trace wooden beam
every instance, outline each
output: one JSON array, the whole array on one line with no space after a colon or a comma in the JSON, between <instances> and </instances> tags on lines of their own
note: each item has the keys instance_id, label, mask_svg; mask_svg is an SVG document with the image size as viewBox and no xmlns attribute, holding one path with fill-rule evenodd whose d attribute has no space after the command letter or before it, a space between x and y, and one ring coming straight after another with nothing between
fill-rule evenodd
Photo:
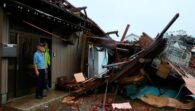
<instances>
[{"instance_id":1,"label":"wooden beam","mask_svg":"<svg viewBox=\"0 0 195 111\"><path fill-rule=\"evenodd\" d=\"M121 39L121 42L124 42L124 40L128 31L130 25L128 23Z\"/></svg>"},{"instance_id":2,"label":"wooden beam","mask_svg":"<svg viewBox=\"0 0 195 111\"><path fill-rule=\"evenodd\" d=\"M35 25L24 20L23 22L28 25L37 29L50 35L51 35L51 36L66 42L70 42L71 44L71 41L63 38L59 36L48 31Z\"/></svg>"},{"instance_id":3,"label":"wooden beam","mask_svg":"<svg viewBox=\"0 0 195 111\"><path fill-rule=\"evenodd\" d=\"M81 48L82 46L81 51L81 66L80 71L83 72L84 71L85 63L85 55L87 49L88 50L87 48L86 50L87 37L88 36L84 33L83 32L82 40L82 44Z\"/></svg>"}]
</instances>

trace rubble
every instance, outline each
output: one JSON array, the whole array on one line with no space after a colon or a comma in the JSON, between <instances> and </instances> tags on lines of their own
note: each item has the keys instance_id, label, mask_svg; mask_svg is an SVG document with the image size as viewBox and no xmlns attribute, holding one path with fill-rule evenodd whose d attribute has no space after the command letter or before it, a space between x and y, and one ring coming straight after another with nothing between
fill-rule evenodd
<instances>
[{"instance_id":1,"label":"rubble","mask_svg":"<svg viewBox=\"0 0 195 111\"><path fill-rule=\"evenodd\" d=\"M114 53L115 59L112 60L113 64L112 62L113 65L107 67L110 71L105 75L109 76L105 79L109 80L110 83L115 82L118 78L119 80L122 76L124 77L128 72L128 76L138 71L142 66L143 68L143 64L139 62L139 59L142 58L153 58L157 55L162 52L162 51L165 47L166 43L166 41L162 38L164 33L171 25L177 18L179 15L178 13L170 22L161 33L156 38L148 48L142 49L140 47L140 45L135 45L138 43L130 44L131 45L135 47L131 47L127 50L131 50L133 51L128 51L132 53L133 54L128 53L124 54L117 53L118 51L122 51L120 50L112 49L112 46L116 46L116 45L112 43L117 43L113 40L108 44L104 42L108 42L108 39L102 39L104 40L98 38L98 46L100 42L104 47L106 47L112 50L113 52L114 50L117 51ZM84 83L83 86L84 87L73 91L73 93L77 94L81 94L89 90L92 90L106 83L104 79L94 79L93 81L89 81ZM120 66L121 68L122 69L116 72L113 72L114 66ZM123 56L126 55L126 57L119 60L117 56L117 55ZM94 44L97 44L95 43L97 42L93 41ZM89 38L92 39L94 38ZM97 39L96 37L95 39Z\"/></svg>"},{"instance_id":2,"label":"rubble","mask_svg":"<svg viewBox=\"0 0 195 111\"><path fill-rule=\"evenodd\" d=\"M109 111L122 108L121 106L128 106L127 110L135 107L130 103L138 99L150 105L157 107L171 107L179 109L193 109L195 105L194 98L195 100L195 48L192 40L187 41L182 38L178 38L173 35L167 38L164 37L166 32L179 16L179 14L176 14L167 25L154 39L147 34L143 32L139 39L135 39L134 41L126 40L125 37L130 26L128 23L120 41L113 40L109 35L114 34L118 35L118 31L113 31L105 33L97 24L87 17L86 8L88 7L76 7L67 1L65 0L37 0L33 1L17 0L1 0L2 9L5 16L4 19L11 18L9 24L12 30L4 31L12 34L12 31L18 31L26 27L26 25L37 30L36 34L50 35L52 38L47 37L42 39L48 39L52 45L51 49L61 49L62 41L66 44L74 45L72 37L67 37L72 35L79 39L75 50L79 52L80 45L82 46L81 51L81 58L78 53L78 60L81 59L81 72L74 72L74 79L70 81L65 77L58 78L56 86L57 89L65 90L71 95L64 98L61 102L63 105L68 106L66 110L79 110L78 106L83 104L90 105L90 108L83 110L96 111ZM64 59L63 55L56 56L60 51L52 51L52 56L56 57L57 62L55 64L59 62L60 64L54 67L61 70L64 66L60 63L67 62L71 62ZM121 95L129 101L116 101L116 97ZM7 82L3 81L4 91L7 92ZM19 38L18 34L14 33L13 36ZM80 38L77 37L82 35L81 44L80 43ZM18 96L14 91L13 97ZM27 32L34 32L27 28ZM51 78L54 83L56 78ZM8 92L8 97L13 94ZM90 97L82 98L83 95ZM53 30L54 26L59 28ZM63 71L58 71L53 74L55 74ZM101 96L97 96L100 91ZM54 75L57 77L62 74ZM20 24L14 23L20 21ZM11 35L6 33L2 35ZM79 65L73 63L73 66ZM17 43L21 43L17 39ZM6 74L6 78L10 79ZM4 64L7 68L7 63ZM47 104L45 109L48 109ZM71 54L77 54L76 52ZM102 56L104 58L98 58ZM90 102L89 98L92 99Z\"/></svg>"},{"instance_id":3,"label":"rubble","mask_svg":"<svg viewBox=\"0 0 195 111\"><path fill-rule=\"evenodd\" d=\"M124 89L122 94L126 94L126 96L134 96L131 94L137 94L137 96L132 98L136 99L140 98L142 101L146 102L151 105L159 107L165 107L165 106L178 108L181 109L192 109L194 102L185 104L176 100L177 98L184 97L187 95L191 95L189 91L195 95L194 88L194 78L190 72L185 69L188 66L189 60L188 56L190 52L182 51L187 53L186 56L187 59L182 62L178 60L171 58L171 53L166 52L169 47L167 39L162 38L164 34L179 16L177 13L174 17L162 31L161 34L160 32L154 40L145 33L136 41L131 42L131 41L126 42L123 37L120 42L113 40L107 36L103 37L93 36L86 37L89 44L93 44L93 46L107 49L109 56L108 65L102 65L102 67L107 69L101 77L96 77L88 78L86 81L77 83L64 84L64 88L72 86L67 89L71 90L71 94L78 96L84 94L88 93L90 91L94 91L101 87L106 86L105 97L106 99L107 87L108 83L110 89L115 88L115 93L113 101L119 90ZM140 90L149 84L152 88L146 89L151 91L145 92L144 93L145 89L143 89L143 93L139 95L136 90ZM156 101L160 100L164 100L166 99L160 96L167 96L165 104L156 104ZM189 89L181 93L181 89L185 86ZM151 97L156 99L153 101L145 97ZM177 80L177 87L170 83L176 83ZM127 31L129 26L128 25L126 29ZM184 67L179 65L185 65L185 68ZM148 93L153 95L148 96ZM172 89L171 87L176 87ZM118 90L118 86L120 87ZM179 92L177 92L179 88Z\"/></svg>"}]
</instances>

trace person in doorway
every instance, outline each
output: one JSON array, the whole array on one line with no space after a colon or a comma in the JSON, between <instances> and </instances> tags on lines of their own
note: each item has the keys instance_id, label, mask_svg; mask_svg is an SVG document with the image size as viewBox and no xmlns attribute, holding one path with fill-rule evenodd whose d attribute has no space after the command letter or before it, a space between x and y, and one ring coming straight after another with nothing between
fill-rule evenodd
<instances>
[{"instance_id":1,"label":"person in doorway","mask_svg":"<svg viewBox=\"0 0 195 111\"><path fill-rule=\"evenodd\" d=\"M44 46L45 50L44 53L45 67L46 74L45 77L45 89L49 90L49 67L51 63L49 50L48 45L48 43L44 42Z\"/></svg>"},{"instance_id":2,"label":"person in doorway","mask_svg":"<svg viewBox=\"0 0 195 111\"><path fill-rule=\"evenodd\" d=\"M36 93L35 97L38 99L41 99L47 95L43 95L43 91L45 86L45 66L44 53L44 49L45 51L44 46L42 43L39 43L37 46L37 50L34 54L33 63L34 61L34 68L37 82L36 80Z\"/></svg>"}]
</instances>

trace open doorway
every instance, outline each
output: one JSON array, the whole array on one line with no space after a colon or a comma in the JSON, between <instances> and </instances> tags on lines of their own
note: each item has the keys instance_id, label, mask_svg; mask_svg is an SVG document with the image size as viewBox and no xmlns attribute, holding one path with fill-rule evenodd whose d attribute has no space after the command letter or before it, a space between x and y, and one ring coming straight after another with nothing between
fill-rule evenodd
<instances>
[{"instance_id":1,"label":"open doorway","mask_svg":"<svg viewBox=\"0 0 195 111\"><path fill-rule=\"evenodd\" d=\"M33 57L34 53L36 50L36 44L38 44L40 42L47 42L50 49L51 49L51 43L52 43L51 39L43 38L44 37L37 34L33 34L21 32L13 31L15 32L10 32L10 39L9 43L16 44L17 44L17 56L18 57L8 58L8 100L12 100L12 99L27 95L32 94L35 92L35 88L36 78L34 72L33 61ZM49 87L51 87L51 69L50 67L48 71L49 81ZM51 54L51 50L50 50L50 54Z\"/></svg>"}]
</instances>

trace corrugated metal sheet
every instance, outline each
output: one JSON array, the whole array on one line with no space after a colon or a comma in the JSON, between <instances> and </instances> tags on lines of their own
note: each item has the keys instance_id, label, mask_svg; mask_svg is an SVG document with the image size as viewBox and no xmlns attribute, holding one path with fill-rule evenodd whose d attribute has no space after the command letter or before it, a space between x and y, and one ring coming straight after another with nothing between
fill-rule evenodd
<instances>
[{"instance_id":1,"label":"corrugated metal sheet","mask_svg":"<svg viewBox=\"0 0 195 111\"><path fill-rule=\"evenodd\" d=\"M185 85L189 90L190 92L191 90L191 93L195 94L195 78L191 75L194 75L194 72L189 70L193 70L188 67L183 66L181 65L177 65L170 62L169 61L170 66L177 72L177 74L181 76L185 83Z\"/></svg>"},{"instance_id":2,"label":"corrugated metal sheet","mask_svg":"<svg viewBox=\"0 0 195 111\"><path fill-rule=\"evenodd\" d=\"M195 94L195 78L193 76L189 75L187 77L185 76L182 77L185 82L185 86L188 88L191 93Z\"/></svg>"},{"instance_id":3,"label":"corrugated metal sheet","mask_svg":"<svg viewBox=\"0 0 195 111\"><path fill-rule=\"evenodd\" d=\"M79 38L75 37L73 34L72 38L74 38L74 45L67 45L60 40L58 39L53 38L52 41L52 82L56 83L56 78L60 77L61 76L67 76L68 79L72 79L73 78L73 74L79 72L80 64L80 45L78 43L78 38L81 43L81 38Z\"/></svg>"}]
</instances>

